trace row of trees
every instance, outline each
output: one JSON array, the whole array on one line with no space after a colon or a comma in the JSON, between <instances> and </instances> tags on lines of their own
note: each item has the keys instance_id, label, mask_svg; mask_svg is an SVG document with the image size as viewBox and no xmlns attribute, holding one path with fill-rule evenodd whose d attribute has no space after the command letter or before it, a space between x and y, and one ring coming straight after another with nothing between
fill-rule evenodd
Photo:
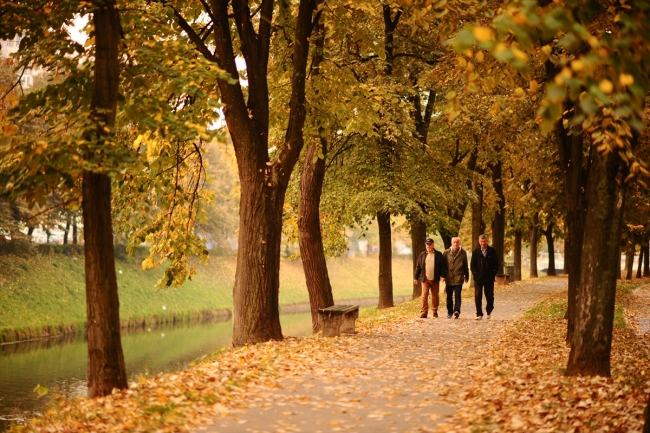
<instances>
[{"instance_id":1,"label":"row of trees","mask_svg":"<svg viewBox=\"0 0 650 433\"><path fill-rule=\"evenodd\" d=\"M282 338L277 305L282 231L299 241L313 311L334 304L324 257L342 250L343 226L376 217L380 232L379 308L393 306L390 255L391 215L405 215L414 246L423 245L427 232L439 231L447 245L471 207L472 242L490 225L493 244L501 256L512 246L517 261L526 233L535 247L539 234L564 236L569 289L567 340L572 348L566 374L609 374L617 258L625 214L627 228L642 227L647 193L642 183L627 187L646 171L647 136L643 133L648 80L645 8L642 4L556 3L514 3L507 8L488 2L265 0L161 1L151 2L100 0L92 2L12 2L2 7L0 37L22 36L17 68L37 65L52 73L52 83L41 91L11 98L17 89L3 89L3 100L14 108L2 117L0 184L5 195L35 203L56 189L63 204L83 206L86 247L90 396L102 395L125 385L112 252L112 229L128 235L132 249L144 241L152 245L148 266L169 262L162 285L179 285L194 272L187 260L190 255L208 255L194 229L208 202L205 144L222 133L211 127L221 117L236 154L240 187L238 259L233 298L233 344L240 345ZM86 47L74 42L65 30L77 16L91 16Z\"/></svg>"}]
</instances>

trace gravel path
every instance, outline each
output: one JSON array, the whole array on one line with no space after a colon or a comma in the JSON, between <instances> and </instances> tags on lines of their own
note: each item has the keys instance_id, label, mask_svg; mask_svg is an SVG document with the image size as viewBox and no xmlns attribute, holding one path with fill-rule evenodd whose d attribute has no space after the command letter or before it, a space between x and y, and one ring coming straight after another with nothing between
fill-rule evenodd
<instances>
[{"instance_id":1,"label":"gravel path","mask_svg":"<svg viewBox=\"0 0 650 433\"><path fill-rule=\"evenodd\" d=\"M413 319L385 324L377 330L339 338L337 350L324 356L320 367L310 367L301 371L289 372L282 379L280 389L253 388L237 410L226 412L214 420L214 425L203 427L199 431L218 432L329 432L335 431L364 432L398 431L403 432L423 432L444 430L444 423L455 414L451 403L438 400L452 389L459 390L468 380L468 368L490 353L491 343L528 309L552 294L566 289L566 279L557 278L512 284L497 291L492 319L474 320L473 298L464 298L461 317L457 319L437 318L419 319L416 312Z\"/></svg>"}]
</instances>

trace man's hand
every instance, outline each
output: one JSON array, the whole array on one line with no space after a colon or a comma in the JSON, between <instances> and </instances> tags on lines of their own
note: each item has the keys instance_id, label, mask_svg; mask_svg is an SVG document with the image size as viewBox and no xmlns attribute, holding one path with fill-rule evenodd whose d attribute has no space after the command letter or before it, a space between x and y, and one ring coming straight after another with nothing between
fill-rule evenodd
<instances>
[{"instance_id":1,"label":"man's hand","mask_svg":"<svg viewBox=\"0 0 650 433\"><path fill-rule=\"evenodd\" d=\"M441 282L445 282L445 277L441 277L440 280Z\"/></svg>"},{"instance_id":2,"label":"man's hand","mask_svg":"<svg viewBox=\"0 0 650 433\"><path fill-rule=\"evenodd\" d=\"M469 279L467 278L465 278L464 282L467 283L469 282Z\"/></svg>"},{"instance_id":3,"label":"man's hand","mask_svg":"<svg viewBox=\"0 0 650 433\"><path fill-rule=\"evenodd\" d=\"M418 284L418 280L416 279L414 279L414 284Z\"/></svg>"}]
</instances>

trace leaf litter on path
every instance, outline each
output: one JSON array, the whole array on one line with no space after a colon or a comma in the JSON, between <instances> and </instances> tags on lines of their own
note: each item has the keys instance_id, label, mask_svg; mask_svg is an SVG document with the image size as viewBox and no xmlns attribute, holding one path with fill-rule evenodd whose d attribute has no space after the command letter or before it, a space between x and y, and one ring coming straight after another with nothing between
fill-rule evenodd
<instances>
[{"instance_id":1,"label":"leaf litter on path","mask_svg":"<svg viewBox=\"0 0 650 433\"><path fill-rule=\"evenodd\" d=\"M330 339L318 335L225 350L183 372L161 375L131 384L129 389L98 399L58 399L54 408L26 425L13 427L13 431L82 432L117 432L238 431L245 432L390 431L413 432L444 431L466 432L483 431L641 431L642 413L650 387L647 370L638 371L638 365L647 365L648 354L630 330L616 330L612 357L613 378L565 378L562 373L569 351L564 345L564 321L550 318L514 320L540 300L566 287L566 279L546 279L533 283L520 283L497 290L496 307L492 320L474 321L472 302L464 302L461 319L418 319L419 302L415 301L372 313L363 312L357 324L357 334Z\"/></svg>"}]
</instances>

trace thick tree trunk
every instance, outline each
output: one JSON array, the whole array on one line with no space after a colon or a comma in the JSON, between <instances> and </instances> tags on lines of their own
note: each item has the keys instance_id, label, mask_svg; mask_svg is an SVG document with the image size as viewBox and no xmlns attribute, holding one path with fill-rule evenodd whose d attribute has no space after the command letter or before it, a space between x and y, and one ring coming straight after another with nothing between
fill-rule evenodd
<instances>
[{"instance_id":1,"label":"thick tree trunk","mask_svg":"<svg viewBox=\"0 0 650 433\"><path fill-rule=\"evenodd\" d=\"M472 203L472 252L479 247L478 236L484 233L485 227L483 220L482 214L483 206L483 189L482 185L478 182L474 182L474 191L477 196L477 201Z\"/></svg>"},{"instance_id":2,"label":"thick tree trunk","mask_svg":"<svg viewBox=\"0 0 650 433\"><path fill-rule=\"evenodd\" d=\"M318 321L318 309L330 307L334 304L331 285L328 272L321 231L319 207L325 173L325 158L317 158L318 147L312 144L307 150L301 176L299 212L298 222L300 251L309 295L312 318L312 328L315 333L321 329ZM324 156L327 151L327 143L321 139L321 147Z\"/></svg>"},{"instance_id":3,"label":"thick tree trunk","mask_svg":"<svg viewBox=\"0 0 650 433\"><path fill-rule=\"evenodd\" d=\"M88 362L88 395L93 398L110 394L114 388L121 389L127 388L127 379L120 334L119 303L115 268L111 210L111 179L107 174L84 171L82 187L85 239L85 267L87 318ZM94 77L91 106L95 116L109 126L114 126L117 105L119 78L118 46L120 39L120 19L114 0L104 0L93 14L96 46ZM98 125L97 139L101 140L106 136L102 126Z\"/></svg>"},{"instance_id":4,"label":"thick tree trunk","mask_svg":"<svg viewBox=\"0 0 650 433\"><path fill-rule=\"evenodd\" d=\"M451 246L451 240L453 236L449 234L446 232L440 232L440 235L443 241L444 250L445 249L449 249Z\"/></svg>"},{"instance_id":5,"label":"thick tree trunk","mask_svg":"<svg viewBox=\"0 0 650 433\"><path fill-rule=\"evenodd\" d=\"M635 246L633 242L628 242L626 247L625 274L625 280L632 280L633 269L635 252Z\"/></svg>"},{"instance_id":6,"label":"thick tree trunk","mask_svg":"<svg viewBox=\"0 0 650 433\"><path fill-rule=\"evenodd\" d=\"M636 278L642 278L642 265L645 252L643 245L641 245L640 248L639 256L637 265L637 269Z\"/></svg>"},{"instance_id":7,"label":"thick tree trunk","mask_svg":"<svg viewBox=\"0 0 650 433\"><path fill-rule=\"evenodd\" d=\"M522 252L522 234L521 230L516 230L514 240L514 281L521 281L521 274Z\"/></svg>"},{"instance_id":8,"label":"thick tree trunk","mask_svg":"<svg viewBox=\"0 0 650 433\"><path fill-rule=\"evenodd\" d=\"M412 251L413 271L415 271L419 254L425 250L425 245L427 230L426 224L422 221L411 222L411 235ZM418 283L413 285L413 299L417 299L421 297L422 291L421 283L418 280Z\"/></svg>"},{"instance_id":9,"label":"thick tree trunk","mask_svg":"<svg viewBox=\"0 0 650 433\"><path fill-rule=\"evenodd\" d=\"M554 250L553 229L554 223L552 222L547 226L546 230L542 230L542 232L545 236L547 241L548 255L548 265L547 276L556 276Z\"/></svg>"},{"instance_id":10,"label":"thick tree trunk","mask_svg":"<svg viewBox=\"0 0 650 433\"><path fill-rule=\"evenodd\" d=\"M619 245L625 196L625 182L626 169L617 153L612 151L604 156L592 148L591 157L590 181L586 192L589 205L586 220L581 263L582 269L574 336L565 375L592 375L609 376L616 286L616 267L620 269L619 252Z\"/></svg>"},{"instance_id":11,"label":"thick tree trunk","mask_svg":"<svg viewBox=\"0 0 650 433\"><path fill-rule=\"evenodd\" d=\"M573 115L580 109L567 100L564 107L564 117L556 124L555 136L558 147L559 163L564 174L565 198L567 212L565 221L568 235L565 241L565 252L564 273L568 275L568 306L566 314L567 322L566 341L568 345L572 340L576 310L578 288L580 284L582 249L587 205L586 192L588 178L587 174L588 170L583 166L584 138L578 127L573 131L566 131L563 125L564 120L570 121Z\"/></svg>"},{"instance_id":12,"label":"thick tree trunk","mask_svg":"<svg viewBox=\"0 0 650 433\"><path fill-rule=\"evenodd\" d=\"M492 247L496 250L501 268L498 272L501 273L503 268L505 253L504 249L505 243L505 198L503 190L502 171L502 165L501 161L499 161L492 166L492 179L494 188L499 201L498 202L498 208L492 223Z\"/></svg>"},{"instance_id":13,"label":"thick tree trunk","mask_svg":"<svg viewBox=\"0 0 650 433\"><path fill-rule=\"evenodd\" d=\"M325 159L327 155L328 144L326 139L320 138L320 148L323 158L318 157L318 145L314 143L307 149L301 175L300 190L299 216L298 220L300 252L309 295L312 318L312 328L315 333L321 329L318 320L318 309L331 307L334 303L331 285L328 273L320 223L320 203L325 175ZM321 21L318 25L318 32L315 43L316 48L314 53L311 67L313 80L320 74L319 66L323 59L323 52L325 29L324 25Z\"/></svg>"},{"instance_id":14,"label":"thick tree trunk","mask_svg":"<svg viewBox=\"0 0 650 433\"><path fill-rule=\"evenodd\" d=\"M537 260L538 252L537 248L538 240L538 213L535 213L534 215L532 224L530 228L530 278L538 278Z\"/></svg>"},{"instance_id":15,"label":"thick tree trunk","mask_svg":"<svg viewBox=\"0 0 650 433\"><path fill-rule=\"evenodd\" d=\"M379 298L378 309L388 308L394 306L393 297L392 264L392 243L391 236L390 213L381 211L377 213L377 219L379 231Z\"/></svg>"},{"instance_id":16,"label":"thick tree trunk","mask_svg":"<svg viewBox=\"0 0 650 433\"><path fill-rule=\"evenodd\" d=\"M306 112L305 107L306 68L309 50L309 38L313 27L312 14L315 4L314 0L300 0L293 44L291 94L289 105L289 117L284 144L276 161L269 161L268 144L269 112L268 60L272 29L274 1L262 0L258 10L259 18L257 33L251 18L253 14L247 2L231 2L224 0L210 1L214 22L214 53L202 44L200 37L179 18L179 22L198 47L200 52L234 77L238 76L230 18L235 21L241 55L245 61L248 78L248 90L246 96L238 80L231 84L223 79L218 82L221 99L226 106L224 115L233 143L238 165L241 189L239 245L233 297L233 346L282 339L278 303L282 216L286 191L291 174L304 145L303 129Z\"/></svg>"}]
</instances>

